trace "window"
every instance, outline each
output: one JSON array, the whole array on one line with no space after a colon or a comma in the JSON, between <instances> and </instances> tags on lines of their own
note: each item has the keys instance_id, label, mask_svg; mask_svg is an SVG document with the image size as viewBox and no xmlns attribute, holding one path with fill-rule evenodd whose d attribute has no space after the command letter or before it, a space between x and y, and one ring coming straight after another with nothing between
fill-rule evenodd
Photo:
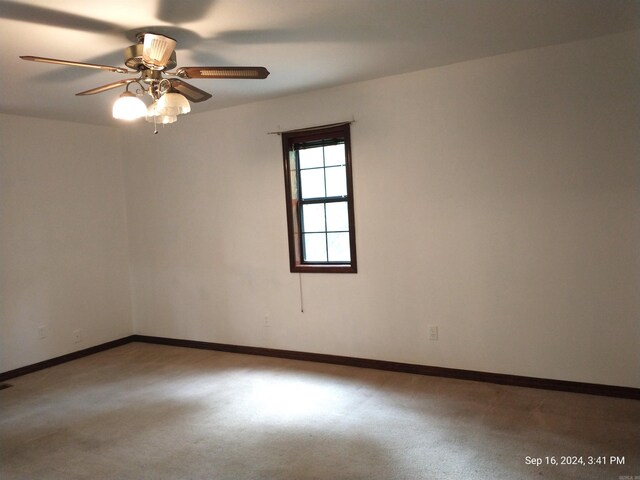
<instances>
[{"instance_id":1,"label":"window","mask_svg":"<svg viewBox=\"0 0 640 480\"><path fill-rule=\"evenodd\" d=\"M290 266L291 272L310 272L353 273L357 272L352 187L349 123L333 126L282 133L288 224Z\"/></svg>"}]
</instances>

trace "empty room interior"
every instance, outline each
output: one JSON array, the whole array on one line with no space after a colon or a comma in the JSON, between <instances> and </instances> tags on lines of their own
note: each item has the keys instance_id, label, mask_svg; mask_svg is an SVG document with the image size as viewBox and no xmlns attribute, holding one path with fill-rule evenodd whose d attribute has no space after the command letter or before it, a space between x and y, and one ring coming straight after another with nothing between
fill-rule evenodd
<instances>
[{"instance_id":1,"label":"empty room interior","mask_svg":"<svg viewBox=\"0 0 640 480\"><path fill-rule=\"evenodd\" d=\"M1 83L0 110L0 479L34 479L640 479L640 2L636 0L141 0L134 2L0 0Z\"/></svg>"}]
</instances>

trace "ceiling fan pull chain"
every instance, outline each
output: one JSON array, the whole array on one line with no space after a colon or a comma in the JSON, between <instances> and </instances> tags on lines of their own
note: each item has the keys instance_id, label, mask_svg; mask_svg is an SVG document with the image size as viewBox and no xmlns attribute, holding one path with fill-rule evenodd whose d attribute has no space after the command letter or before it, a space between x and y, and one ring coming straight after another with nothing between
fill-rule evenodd
<instances>
[{"instance_id":1,"label":"ceiling fan pull chain","mask_svg":"<svg viewBox=\"0 0 640 480\"><path fill-rule=\"evenodd\" d=\"M154 124L154 134L158 135L157 124L157 116L155 115L153 116Z\"/></svg>"}]
</instances>

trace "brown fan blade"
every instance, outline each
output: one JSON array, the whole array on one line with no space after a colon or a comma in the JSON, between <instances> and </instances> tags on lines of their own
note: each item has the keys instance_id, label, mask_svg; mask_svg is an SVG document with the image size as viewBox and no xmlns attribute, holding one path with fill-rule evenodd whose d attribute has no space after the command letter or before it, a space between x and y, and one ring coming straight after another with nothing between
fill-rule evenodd
<instances>
[{"instance_id":1,"label":"brown fan blade","mask_svg":"<svg viewBox=\"0 0 640 480\"><path fill-rule=\"evenodd\" d=\"M117 73L136 73L135 71L131 71L124 68L111 66L87 63L70 61L64 60L41 57L31 56L20 56L21 59L30 61L63 65L79 67L91 68L109 71Z\"/></svg>"},{"instance_id":2,"label":"brown fan blade","mask_svg":"<svg viewBox=\"0 0 640 480\"><path fill-rule=\"evenodd\" d=\"M106 91L137 81L137 79L126 79L108 84L75 94L79 96L90 95L100 93Z\"/></svg>"},{"instance_id":3,"label":"brown fan blade","mask_svg":"<svg viewBox=\"0 0 640 480\"><path fill-rule=\"evenodd\" d=\"M230 79L264 79L271 73L264 67L180 67L175 74L182 78L207 78Z\"/></svg>"},{"instance_id":4,"label":"brown fan blade","mask_svg":"<svg viewBox=\"0 0 640 480\"><path fill-rule=\"evenodd\" d=\"M194 86L179 79L171 79L170 81L172 88L178 92L183 95L192 102L196 103L201 102L207 100L212 97L212 95Z\"/></svg>"}]
</instances>

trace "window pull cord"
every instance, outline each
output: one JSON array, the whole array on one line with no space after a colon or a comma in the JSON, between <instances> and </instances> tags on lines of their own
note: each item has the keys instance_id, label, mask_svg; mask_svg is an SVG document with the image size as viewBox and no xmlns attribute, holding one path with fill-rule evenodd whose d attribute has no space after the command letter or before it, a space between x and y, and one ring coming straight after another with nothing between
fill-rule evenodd
<instances>
[{"instance_id":1,"label":"window pull cord","mask_svg":"<svg viewBox=\"0 0 640 480\"><path fill-rule=\"evenodd\" d=\"M303 300L302 280L301 272L299 272L299 287L300 301L300 305L301 313L304 313Z\"/></svg>"}]
</instances>

